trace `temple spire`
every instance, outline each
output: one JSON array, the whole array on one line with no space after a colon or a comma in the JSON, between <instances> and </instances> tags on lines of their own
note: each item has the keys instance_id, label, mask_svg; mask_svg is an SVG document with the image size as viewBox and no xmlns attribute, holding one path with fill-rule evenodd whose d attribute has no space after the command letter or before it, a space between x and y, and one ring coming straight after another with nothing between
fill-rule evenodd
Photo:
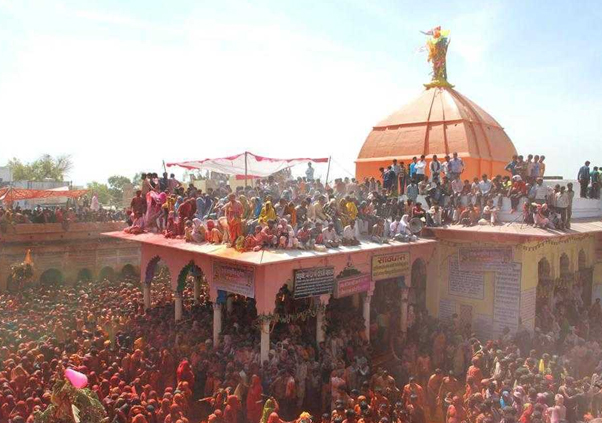
<instances>
[{"instance_id":1,"label":"temple spire","mask_svg":"<svg viewBox=\"0 0 602 423\"><path fill-rule=\"evenodd\" d=\"M428 60L432 65L432 78L431 82L423 85L427 88L440 87L453 88L453 85L448 82L447 80L446 57L449 44L449 30L441 30L440 25L428 31L422 33L428 36L426 45L426 49L428 52Z\"/></svg>"}]
</instances>

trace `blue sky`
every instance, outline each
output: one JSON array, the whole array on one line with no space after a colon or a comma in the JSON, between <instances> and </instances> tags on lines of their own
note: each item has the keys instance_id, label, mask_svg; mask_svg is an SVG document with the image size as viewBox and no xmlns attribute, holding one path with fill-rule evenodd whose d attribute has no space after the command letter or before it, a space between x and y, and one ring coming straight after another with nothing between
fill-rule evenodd
<instances>
[{"instance_id":1,"label":"blue sky","mask_svg":"<svg viewBox=\"0 0 602 423\"><path fill-rule=\"evenodd\" d=\"M593 1L451 1L441 2L345 0L325 1L110 1L56 1L0 0L0 165L13 156L30 161L42 153L72 154L76 164L70 178L80 184L118 174L130 176L141 170L160 170L161 162L229 155L246 150L272 157L334 156L334 175L345 176L354 170L353 161L373 125L418 95L430 76L425 54L416 51L426 41L420 31L439 25L452 30L447 72L456 89L481 106L500 122L521 152L547 155L549 172L572 178L583 160L602 164L600 141L602 109L602 51L596 30L602 20L602 3Z\"/></svg>"}]
</instances>

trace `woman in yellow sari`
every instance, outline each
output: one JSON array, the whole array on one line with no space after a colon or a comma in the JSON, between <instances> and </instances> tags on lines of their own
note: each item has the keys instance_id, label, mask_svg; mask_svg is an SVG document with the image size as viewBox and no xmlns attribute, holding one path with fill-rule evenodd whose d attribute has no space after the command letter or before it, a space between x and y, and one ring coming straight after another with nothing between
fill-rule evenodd
<instances>
[{"instance_id":1,"label":"woman in yellow sari","mask_svg":"<svg viewBox=\"0 0 602 423\"><path fill-rule=\"evenodd\" d=\"M263 225L267 225L267 222L271 220L275 220L277 217L276 213L271 201L266 201L262 209L258 220L259 224Z\"/></svg>"},{"instance_id":2,"label":"woman in yellow sari","mask_svg":"<svg viewBox=\"0 0 602 423\"><path fill-rule=\"evenodd\" d=\"M356 220L358 215L358 210L356 204L352 201L350 197L346 197L346 206L347 212L351 220Z\"/></svg>"},{"instance_id":3,"label":"woman in yellow sari","mask_svg":"<svg viewBox=\"0 0 602 423\"><path fill-rule=\"evenodd\" d=\"M339 217L341 221L341 224L343 228L349 225L351 219L347 208L347 201L344 197L338 202L338 207Z\"/></svg>"}]
</instances>

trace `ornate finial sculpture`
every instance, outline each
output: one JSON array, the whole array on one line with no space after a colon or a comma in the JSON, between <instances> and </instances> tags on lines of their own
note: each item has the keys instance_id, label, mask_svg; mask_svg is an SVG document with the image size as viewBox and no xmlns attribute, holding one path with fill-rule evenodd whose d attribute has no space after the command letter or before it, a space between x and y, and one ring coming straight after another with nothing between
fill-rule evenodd
<instances>
[{"instance_id":1,"label":"ornate finial sculpture","mask_svg":"<svg viewBox=\"0 0 602 423\"><path fill-rule=\"evenodd\" d=\"M449 43L449 30L441 30L440 25L428 31L422 33L428 36L426 47L428 54L428 60L432 65L433 69L432 74L432 79L430 83L424 84L427 89L435 87L445 87L452 88L453 86L447 81L446 60L446 56Z\"/></svg>"}]
</instances>

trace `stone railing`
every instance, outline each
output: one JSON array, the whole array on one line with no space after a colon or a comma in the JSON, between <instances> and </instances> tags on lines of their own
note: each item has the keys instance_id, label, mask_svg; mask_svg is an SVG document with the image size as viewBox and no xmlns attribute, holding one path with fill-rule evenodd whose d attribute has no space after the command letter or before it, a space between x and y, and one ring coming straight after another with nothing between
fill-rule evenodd
<instances>
[{"instance_id":1,"label":"stone railing","mask_svg":"<svg viewBox=\"0 0 602 423\"><path fill-rule=\"evenodd\" d=\"M77 222L66 225L59 223L33 224L23 224L7 225L0 233L0 241L5 242L19 242L35 240L37 241L61 239L100 237L100 234L104 232L118 231L123 229L127 226L125 222Z\"/></svg>"}]
</instances>

